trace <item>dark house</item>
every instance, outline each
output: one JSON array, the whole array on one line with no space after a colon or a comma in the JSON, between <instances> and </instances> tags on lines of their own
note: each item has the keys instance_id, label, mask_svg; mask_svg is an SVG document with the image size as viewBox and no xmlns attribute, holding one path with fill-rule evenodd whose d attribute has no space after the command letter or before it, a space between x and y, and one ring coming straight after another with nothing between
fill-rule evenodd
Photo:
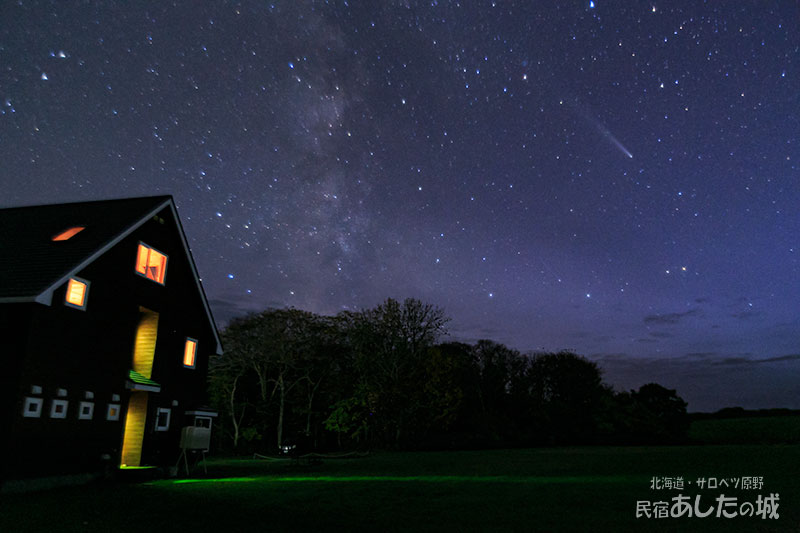
<instances>
[{"instance_id":1,"label":"dark house","mask_svg":"<svg viewBox=\"0 0 800 533\"><path fill-rule=\"evenodd\" d=\"M0 323L4 332L0 352L0 426L7 453L2 459L4 479L84 473L111 467L174 466L180 454L181 429L187 426L210 427L215 413L206 407L206 379L210 355L221 353L220 340L171 196L152 197L0 209Z\"/></svg>"}]
</instances>

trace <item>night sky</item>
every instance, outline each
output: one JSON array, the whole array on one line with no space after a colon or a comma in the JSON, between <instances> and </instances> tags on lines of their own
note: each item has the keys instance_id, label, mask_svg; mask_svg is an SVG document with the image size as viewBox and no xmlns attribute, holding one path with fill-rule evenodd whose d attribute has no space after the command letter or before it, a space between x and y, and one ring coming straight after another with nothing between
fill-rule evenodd
<instances>
[{"instance_id":1,"label":"night sky","mask_svg":"<svg viewBox=\"0 0 800 533\"><path fill-rule=\"evenodd\" d=\"M454 2L158 2L146 3L7 1L0 8L0 203L1 207L130 196L173 194L218 324L251 310L290 306L325 314L374 306L386 298L414 297L441 306L451 318L449 340L492 339L523 351L571 349L599 363L606 381L622 391L653 381L678 391L693 412L731 406L800 408L800 9L795 1L555 2Z\"/></svg>"}]
</instances>

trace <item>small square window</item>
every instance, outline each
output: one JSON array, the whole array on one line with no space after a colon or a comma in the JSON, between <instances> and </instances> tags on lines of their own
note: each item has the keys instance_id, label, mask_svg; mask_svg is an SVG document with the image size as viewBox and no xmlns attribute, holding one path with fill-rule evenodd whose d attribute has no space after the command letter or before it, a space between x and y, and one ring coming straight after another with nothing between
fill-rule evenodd
<instances>
[{"instance_id":1,"label":"small square window","mask_svg":"<svg viewBox=\"0 0 800 533\"><path fill-rule=\"evenodd\" d=\"M189 368L195 368L196 356L197 345L198 341L194 339L187 337L185 344L183 362L183 366Z\"/></svg>"},{"instance_id":2,"label":"small square window","mask_svg":"<svg viewBox=\"0 0 800 533\"><path fill-rule=\"evenodd\" d=\"M169 429L171 414L171 410L168 408L158 408L157 410L155 431L166 431Z\"/></svg>"},{"instance_id":3,"label":"small square window","mask_svg":"<svg viewBox=\"0 0 800 533\"><path fill-rule=\"evenodd\" d=\"M145 277L163 285L165 278L168 256L143 243L139 243L138 247L135 271Z\"/></svg>"},{"instance_id":4,"label":"small square window","mask_svg":"<svg viewBox=\"0 0 800 533\"><path fill-rule=\"evenodd\" d=\"M30 418L40 418L42 410L43 404L43 398L38 398L26 397L25 399L23 411L23 417Z\"/></svg>"},{"instance_id":5,"label":"small square window","mask_svg":"<svg viewBox=\"0 0 800 533\"><path fill-rule=\"evenodd\" d=\"M90 420L93 418L94 404L93 402L88 402L82 401L79 406L78 419L83 420Z\"/></svg>"},{"instance_id":6,"label":"small square window","mask_svg":"<svg viewBox=\"0 0 800 533\"><path fill-rule=\"evenodd\" d=\"M69 401L65 400L52 400L51 405L50 414L50 418L58 419L62 419L66 418L68 406Z\"/></svg>"},{"instance_id":7,"label":"small square window","mask_svg":"<svg viewBox=\"0 0 800 533\"><path fill-rule=\"evenodd\" d=\"M120 404L108 404L106 418L106 420L111 421L118 421L120 418Z\"/></svg>"},{"instance_id":8,"label":"small square window","mask_svg":"<svg viewBox=\"0 0 800 533\"><path fill-rule=\"evenodd\" d=\"M70 278L67 287L65 297L65 305L82 310L86 308L89 286L89 282L78 278Z\"/></svg>"}]
</instances>

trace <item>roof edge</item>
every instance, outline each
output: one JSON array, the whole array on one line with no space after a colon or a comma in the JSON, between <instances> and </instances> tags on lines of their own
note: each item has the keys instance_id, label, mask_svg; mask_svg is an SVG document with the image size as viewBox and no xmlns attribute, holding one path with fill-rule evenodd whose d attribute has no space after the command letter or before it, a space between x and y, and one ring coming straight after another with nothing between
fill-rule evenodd
<instances>
[{"instance_id":1,"label":"roof edge","mask_svg":"<svg viewBox=\"0 0 800 533\"><path fill-rule=\"evenodd\" d=\"M201 296L201 301L213 332L216 345L215 354L222 355L223 351L220 337L205 293L189 245L179 217L177 211L177 207L170 197L169 207L172 211L178 232L185 250L189 265L196 283L197 288Z\"/></svg>"},{"instance_id":2,"label":"roof edge","mask_svg":"<svg viewBox=\"0 0 800 533\"><path fill-rule=\"evenodd\" d=\"M50 305L50 301L47 301L47 298L40 295L35 296L11 297L4 297L0 298L0 304L5 303L42 303L46 305Z\"/></svg>"}]
</instances>

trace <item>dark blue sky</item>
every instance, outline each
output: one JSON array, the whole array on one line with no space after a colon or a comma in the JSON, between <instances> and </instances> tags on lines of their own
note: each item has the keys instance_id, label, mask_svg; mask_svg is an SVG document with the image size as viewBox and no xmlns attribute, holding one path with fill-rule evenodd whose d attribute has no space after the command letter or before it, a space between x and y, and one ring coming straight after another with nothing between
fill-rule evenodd
<instances>
[{"instance_id":1,"label":"dark blue sky","mask_svg":"<svg viewBox=\"0 0 800 533\"><path fill-rule=\"evenodd\" d=\"M523 351L570 348L600 363L608 383L625 390L653 381L677 390L694 411L730 406L800 408L800 182L800 44L797 2L597 2L225 2L100 6L94 3L6 1L0 8L0 204L7 206L159 194L174 195L218 323L250 310L290 306L328 314L375 305L387 297L415 297L442 306L451 317L450 338L466 341L487 337Z\"/></svg>"}]
</instances>

